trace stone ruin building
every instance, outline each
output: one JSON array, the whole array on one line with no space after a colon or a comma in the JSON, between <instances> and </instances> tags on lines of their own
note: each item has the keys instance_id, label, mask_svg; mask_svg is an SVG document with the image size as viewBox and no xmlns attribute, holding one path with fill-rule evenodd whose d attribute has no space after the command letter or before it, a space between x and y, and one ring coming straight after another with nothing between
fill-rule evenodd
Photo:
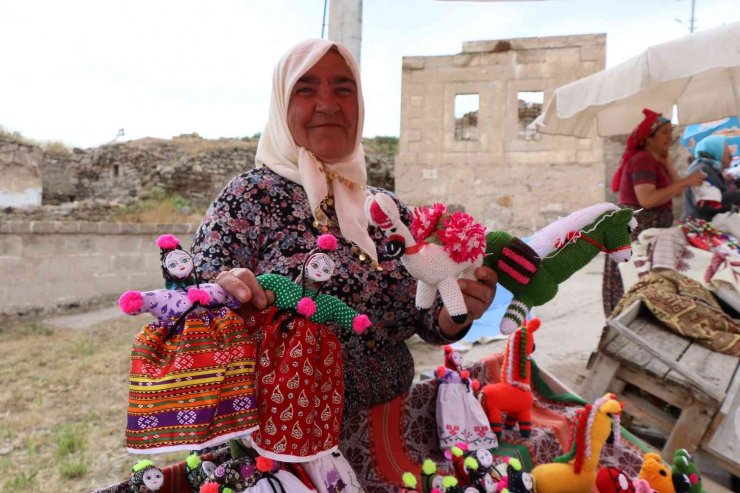
<instances>
[{"instance_id":1,"label":"stone ruin building","mask_svg":"<svg viewBox=\"0 0 740 493\"><path fill-rule=\"evenodd\" d=\"M581 35L465 42L460 53L451 56L403 57L401 127L398 154L396 158L396 192L412 206L438 201L462 206L488 227L524 234L541 227L553 219L577 209L604 200L605 174L602 139L582 138L542 135L526 127L539 115L543 104L557 87L604 69L606 34Z\"/></svg>"}]
</instances>

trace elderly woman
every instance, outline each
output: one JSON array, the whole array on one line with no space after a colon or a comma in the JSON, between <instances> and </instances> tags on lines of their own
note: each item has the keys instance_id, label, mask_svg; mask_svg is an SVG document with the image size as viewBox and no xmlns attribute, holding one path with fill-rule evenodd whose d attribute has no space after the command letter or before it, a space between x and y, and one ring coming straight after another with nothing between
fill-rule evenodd
<instances>
[{"instance_id":1,"label":"elderly woman","mask_svg":"<svg viewBox=\"0 0 740 493\"><path fill-rule=\"evenodd\" d=\"M683 178L679 178L676 169L669 157L669 151L672 140L672 127L670 120L648 109L643 109L644 118L629 136L620 166L615 173L612 182L612 192L618 192L618 201L621 206L642 210L636 215L638 226L632 233L634 241L642 230L655 227L664 228L669 227L673 224L672 199L680 195L688 187L700 185L706 176L700 171L695 171ZM605 316L610 315L624 293L623 285L617 264L606 257L602 288L602 297Z\"/></svg>"},{"instance_id":2,"label":"elderly woman","mask_svg":"<svg viewBox=\"0 0 740 493\"><path fill-rule=\"evenodd\" d=\"M706 184L714 188L710 189L716 193L716 197L702 197L702 190L694 187L686 188L684 192L684 202L683 219L693 218L711 221L716 214L730 210L734 206L740 205L740 194L731 178L729 182L725 179L724 172L729 167L732 160L732 155L725 136L713 135L700 141L695 150L695 159L689 168L689 172L702 171L706 176Z\"/></svg>"},{"instance_id":3,"label":"elderly woman","mask_svg":"<svg viewBox=\"0 0 740 493\"><path fill-rule=\"evenodd\" d=\"M413 359L404 341L415 334L434 344L448 344L463 338L471 322L483 314L494 298L496 277L491 269L479 268L476 273L478 281L459 280L470 316L463 324L454 323L440 301L428 312L419 312L414 305L415 281L396 260L378 258L375 244L383 238L380 229L368 226L363 210L366 193L380 191L367 186L364 153L361 143L364 111L358 66L349 51L340 44L323 40L310 40L299 44L284 56L275 68L269 118L256 150L257 168L234 178L218 196L206 214L195 237L193 249L201 278L216 281L242 301L261 309L273 301L272 293L263 291L254 276L272 272L296 278L305 257L323 232L330 232L339 239L337 250L331 253L336 265L335 275L322 292L336 296L373 321L373 326L361 335L330 326L341 341L345 374L345 426L349 420L362 429L368 408L390 400L408 390L414 374ZM354 438L346 426L340 443L361 478L368 461L357 455L360 446L353 447ZM402 206L402 216L409 223L409 210Z\"/></svg>"}]
</instances>

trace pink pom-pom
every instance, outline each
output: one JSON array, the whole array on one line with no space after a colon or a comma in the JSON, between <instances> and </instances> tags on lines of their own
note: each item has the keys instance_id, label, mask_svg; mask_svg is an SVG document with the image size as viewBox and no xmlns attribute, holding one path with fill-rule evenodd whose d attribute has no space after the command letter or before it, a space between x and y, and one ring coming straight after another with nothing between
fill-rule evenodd
<instances>
[{"instance_id":1,"label":"pink pom-pom","mask_svg":"<svg viewBox=\"0 0 740 493\"><path fill-rule=\"evenodd\" d=\"M179 240L174 235L168 234L159 236L157 240L157 246L161 249L171 250L172 249L176 249L180 244Z\"/></svg>"},{"instance_id":2,"label":"pink pom-pom","mask_svg":"<svg viewBox=\"0 0 740 493\"><path fill-rule=\"evenodd\" d=\"M215 482L210 482L202 485L199 491L199 493L218 493L219 491L219 484Z\"/></svg>"},{"instance_id":3,"label":"pink pom-pom","mask_svg":"<svg viewBox=\"0 0 740 493\"><path fill-rule=\"evenodd\" d=\"M465 442L457 442L455 446L459 448L464 451L467 451L468 449L469 448L467 443Z\"/></svg>"},{"instance_id":4,"label":"pink pom-pom","mask_svg":"<svg viewBox=\"0 0 740 493\"><path fill-rule=\"evenodd\" d=\"M189 300L193 304L197 302L204 306L209 304L211 298L207 291L201 289L195 288L189 288L187 295Z\"/></svg>"},{"instance_id":5,"label":"pink pom-pom","mask_svg":"<svg viewBox=\"0 0 740 493\"><path fill-rule=\"evenodd\" d=\"M699 480L699 476L695 473L691 473L689 477L689 479L692 485L693 485L697 484Z\"/></svg>"},{"instance_id":6,"label":"pink pom-pom","mask_svg":"<svg viewBox=\"0 0 740 493\"><path fill-rule=\"evenodd\" d=\"M256 466L259 472L268 472L272 470L274 464L274 460L261 456L256 458Z\"/></svg>"},{"instance_id":7,"label":"pink pom-pom","mask_svg":"<svg viewBox=\"0 0 740 493\"><path fill-rule=\"evenodd\" d=\"M143 294L139 291L127 291L121 295L118 301L119 306L124 313L131 315L135 315L139 313L143 304Z\"/></svg>"},{"instance_id":8,"label":"pink pom-pom","mask_svg":"<svg viewBox=\"0 0 740 493\"><path fill-rule=\"evenodd\" d=\"M326 251L332 251L336 249L337 245L337 240L335 236L329 233L323 234L318 237L317 242L318 247Z\"/></svg>"},{"instance_id":9,"label":"pink pom-pom","mask_svg":"<svg viewBox=\"0 0 740 493\"><path fill-rule=\"evenodd\" d=\"M372 323L366 315L362 314L354 318L353 323L353 330L358 334L363 333L366 329L372 325Z\"/></svg>"},{"instance_id":10,"label":"pink pom-pom","mask_svg":"<svg viewBox=\"0 0 740 493\"><path fill-rule=\"evenodd\" d=\"M504 476L498 483L497 486L497 490L499 493L505 489L508 488L508 484L509 480L508 476Z\"/></svg>"},{"instance_id":11,"label":"pink pom-pom","mask_svg":"<svg viewBox=\"0 0 740 493\"><path fill-rule=\"evenodd\" d=\"M309 297L304 297L298 302L297 307L297 312L307 318L311 317L316 311L316 305L314 301Z\"/></svg>"}]
</instances>

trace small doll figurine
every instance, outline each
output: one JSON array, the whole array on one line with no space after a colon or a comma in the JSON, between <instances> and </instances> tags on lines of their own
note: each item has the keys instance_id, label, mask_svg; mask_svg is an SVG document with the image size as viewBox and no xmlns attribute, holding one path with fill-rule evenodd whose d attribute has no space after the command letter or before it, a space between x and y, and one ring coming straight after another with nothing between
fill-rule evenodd
<instances>
[{"instance_id":1,"label":"small doll figurine","mask_svg":"<svg viewBox=\"0 0 740 493\"><path fill-rule=\"evenodd\" d=\"M194 493L198 493L200 491L200 487L207 481L209 476L216 468L215 464L209 461L204 461L195 453L191 453L185 460L184 470L185 468L186 478Z\"/></svg>"},{"instance_id":2,"label":"small doll figurine","mask_svg":"<svg viewBox=\"0 0 740 493\"><path fill-rule=\"evenodd\" d=\"M436 408L437 427L441 450L448 449L459 443L465 443L469 450L490 449L498 446L497 439L489 424L488 420L480 403L475 397L474 393L478 386L477 381L470 379L468 371L462 368L462 355L449 346L445 346L445 364L437 368L436 375L440 382L438 389Z\"/></svg>"},{"instance_id":3,"label":"small doll figurine","mask_svg":"<svg viewBox=\"0 0 740 493\"><path fill-rule=\"evenodd\" d=\"M137 315L144 312L148 312L157 319L164 320L180 316L193 310L225 305L232 309L238 308L240 304L237 300L226 293L220 285L213 283L199 283L194 268L192 256L181 248L179 240L174 235L161 235L156 242L161 251L160 255L162 272L167 288L144 292L136 291L128 291L122 294L119 300L119 305L122 311L129 315Z\"/></svg>"},{"instance_id":4,"label":"small doll figurine","mask_svg":"<svg viewBox=\"0 0 740 493\"><path fill-rule=\"evenodd\" d=\"M339 472L336 478L332 471L352 471L342 457L334 457L331 453L336 451L341 427L344 396L344 380L341 347L336 335L324 323L335 320L341 328L360 334L370 326L369 317L357 313L336 297L320 293L333 273L334 263L325 251L335 250L337 239L326 233L318 238L318 249L309 252L305 258L302 273L297 282L277 274L260 274L256 279L263 289L273 291L275 295L275 304L261 311L263 339L256 365L258 393L259 427L252 435L253 448L262 456L285 462L302 462L309 475L326 475L321 482L331 481L328 475L331 471L334 479L349 482Z\"/></svg>"},{"instance_id":5,"label":"small doll figurine","mask_svg":"<svg viewBox=\"0 0 740 493\"><path fill-rule=\"evenodd\" d=\"M404 472L402 476L403 487L401 489L401 493L442 493L443 489L443 476L437 473L437 467L434 461L427 459L422 463L421 482L419 483L413 473L409 472Z\"/></svg>"},{"instance_id":6,"label":"small doll figurine","mask_svg":"<svg viewBox=\"0 0 740 493\"><path fill-rule=\"evenodd\" d=\"M531 493L535 491L533 476L525 471L521 463L518 459L512 458L508 460L507 471L507 476L502 480L503 486L502 493Z\"/></svg>"},{"instance_id":7,"label":"small doll figurine","mask_svg":"<svg viewBox=\"0 0 740 493\"><path fill-rule=\"evenodd\" d=\"M469 476L472 485L477 488L480 493L492 493L496 492L498 483L502 478L494 466L493 456L488 449L478 449L471 454L477 462L478 468L473 471L470 471Z\"/></svg>"},{"instance_id":8,"label":"small doll figurine","mask_svg":"<svg viewBox=\"0 0 740 493\"><path fill-rule=\"evenodd\" d=\"M129 491L132 493L156 493L160 491L164 483L164 475L162 471L154 465L152 461L148 460L140 460L132 467L132 475L130 481L130 487Z\"/></svg>"}]
</instances>

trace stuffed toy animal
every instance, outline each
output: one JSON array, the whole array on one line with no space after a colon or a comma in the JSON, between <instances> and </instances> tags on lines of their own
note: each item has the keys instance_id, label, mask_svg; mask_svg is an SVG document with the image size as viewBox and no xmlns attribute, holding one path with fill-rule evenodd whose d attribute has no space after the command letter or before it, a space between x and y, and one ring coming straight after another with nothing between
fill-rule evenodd
<instances>
[{"instance_id":1,"label":"stuffed toy animal","mask_svg":"<svg viewBox=\"0 0 740 493\"><path fill-rule=\"evenodd\" d=\"M187 313L225 305L232 309L237 309L241 305L237 300L224 291L220 285L213 283L199 283L195 271L191 254L181 248L179 240L174 235L162 235L157 239L157 244L160 249L160 256L162 272L167 288L143 292L139 291L128 291L122 294L118 302L122 311L129 315L136 315L147 312L159 320L166 320L180 317Z\"/></svg>"},{"instance_id":2,"label":"stuffed toy animal","mask_svg":"<svg viewBox=\"0 0 740 493\"><path fill-rule=\"evenodd\" d=\"M677 493L683 493L686 486L686 480L688 480L689 485L686 492L691 493L707 493L703 489L701 473L693 461L691 454L685 449L679 449L675 451L674 460L674 464L672 469L674 486ZM681 488L676 484L677 480L680 484ZM685 479L677 476L685 476Z\"/></svg>"},{"instance_id":3,"label":"stuffed toy animal","mask_svg":"<svg viewBox=\"0 0 740 493\"><path fill-rule=\"evenodd\" d=\"M631 257L630 233L637 225L631 209L621 209L614 204L602 203L576 212L534 233L529 245L503 231L488 232L470 216L459 211L452 214L441 203L415 210L411 230L401 221L397 205L388 194L379 193L368 197L365 206L365 212L370 222L388 233L386 252L391 258L398 258L417 281L416 306L423 310L431 307L438 291L450 315L455 323L463 323L467 318L467 310L457 280L461 276L470 278L484 255L483 264L498 272L498 282L513 294L513 299L506 311L501 324L501 333L507 335L515 331L526 318L530 309L548 302L557 294L558 285L584 266L601 251L617 262L626 261Z\"/></svg>"},{"instance_id":4,"label":"stuffed toy animal","mask_svg":"<svg viewBox=\"0 0 740 493\"><path fill-rule=\"evenodd\" d=\"M140 460L132 467L132 474L129 485L129 489L130 493L156 493L160 491L164 484L164 475L162 471L154 465L152 461L148 460Z\"/></svg>"},{"instance_id":5,"label":"stuffed toy animal","mask_svg":"<svg viewBox=\"0 0 740 493\"><path fill-rule=\"evenodd\" d=\"M485 385L482 389L480 394L481 402L487 414L490 425L499 439L502 434L502 412L506 412L506 420L504 424L507 429L512 429L518 421L520 434L524 439L530 436L532 427L531 416L533 401L530 385L531 375L531 369L530 356L534 349L534 332L540 327L540 319L534 318L508 337L502 367L502 381L497 383Z\"/></svg>"},{"instance_id":6,"label":"stuffed toy animal","mask_svg":"<svg viewBox=\"0 0 740 493\"><path fill-rule=\"evenodd\" d=\"M358 314L337 298L320 292L334 272L334 262L325 252L336 248L336 238L328 234L318 237L318 248L307 253L300 277L294 282L283 276L272 274L257 275L257 280L264 289L274 291L275 304L253 315L261 319L263 338L256 365L258 395L259 427L252 433L252 445L259 455L284 462L309 462L335 451L338 445L344 399L344 379L341 347L336 335L323 322L334 320L343 328L361 334L372 324L367 316Z\"/></svg>"},{"instance_id":7,"label":"stuffed toy animal","mask_svg":"<svg viewBox=\"0 0 740 493\"><path fill-rule=\"evenodd\" d=\"M652 489L659 493L676 493L673 484L671 471L669 467L663 463L661 456L655 453L647 453L644 457L642 466L639 474L639 478L646 480Z\"/></svg>"},{"instance_id":8,"label":"stuffed toy animal","mask_svg":"<svg viewBox=\"0 0 740 493\"><path fill-rule=\"evenodd\" d=\"M587 405L584 409L577 412L571 437L572 445L569 454L555 458L555 463L543 464L534 468L532 475L535 479L538 493L590 493L594 487L596 479L599 460L602 448L612 431L614 435L614 443L618 445L620 428L619 417L622 412L622 405L613 394L607 394L592 405Z\"/></svg>"},{"instance_id":9,"label":"stuffed toy animal","mask_svg":"<svg viewBox=\"0 0 740 493\"><path fill-rule=\"evenodd\" d=\"M482 406L475 396L475 392L480 386L479 382L470 378L469 372L462 367L462 357L458 351L454 351L451 346L445 346L444 365L437 368L436 375L440 382L437 392L436 411L437 427L440 445L443 450L462 443L469 450L494 448L498 446L498 441L490 426Z\"/></svg>"}]
</instances>

